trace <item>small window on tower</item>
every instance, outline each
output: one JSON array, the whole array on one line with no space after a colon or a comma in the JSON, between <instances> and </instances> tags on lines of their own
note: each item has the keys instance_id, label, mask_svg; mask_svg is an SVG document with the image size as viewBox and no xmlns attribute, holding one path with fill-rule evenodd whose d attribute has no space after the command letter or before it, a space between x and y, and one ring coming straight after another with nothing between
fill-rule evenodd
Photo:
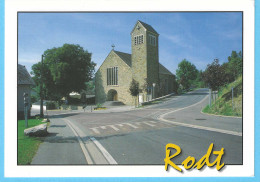
<instances>
[{"instance_id":1,"label":"small window on tower","mask_svg":"<svg viewBox=\"0 0 260 182\"><path fill-rule=\"evenodd\" d=\"M149 41L150 45L156 46L156 37L153 35L149 35Z\"/></svg>"},{"instance_id":2,"label":"small window on tower","mask_svg":"<svg viewBox=\"0 0 260 182\"><path fill-rule=\"evenodd\" d=\"M139 35L134 37L135 45L142 44L144 42L143 38L144 40L143 35Z\"/></svg>"}]
</instances>

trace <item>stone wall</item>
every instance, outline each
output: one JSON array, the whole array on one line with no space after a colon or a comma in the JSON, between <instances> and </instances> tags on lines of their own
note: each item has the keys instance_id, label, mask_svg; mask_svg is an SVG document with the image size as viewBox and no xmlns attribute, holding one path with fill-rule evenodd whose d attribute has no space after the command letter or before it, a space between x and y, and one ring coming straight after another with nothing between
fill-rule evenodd
<instances>
[{"instance_id":1,"label":"stone wall","mask_svg":"<svg viewBox=\"0 0 260 182\"><path fill-rule=\"evenodd\" d=\"M159 95L161 96L169 94L174 92L174 79L175 79L173 75L165 74L161 74L161 73L159 74L160 84Z\"/></svg>"},{"instance_id":2,"label":"stone wall","mask_svg":"<svg viewBox=\"0 0 260 182\"><path fill-rule=\"evenodd\" d=\"M134 105L134 101L132 96L130 94L129 90L130 84L132 80L132 72L130 67L113 51L112 50L103 63L100 67L95 76L96 94L96 103L104 103L108 98L108 91L112 89L116 91L118 95L118 101L120 101L127 105ZM118 85L107 85L107 68L111 68L112 67L118 67Z\"/></svg>"}]
</instances>

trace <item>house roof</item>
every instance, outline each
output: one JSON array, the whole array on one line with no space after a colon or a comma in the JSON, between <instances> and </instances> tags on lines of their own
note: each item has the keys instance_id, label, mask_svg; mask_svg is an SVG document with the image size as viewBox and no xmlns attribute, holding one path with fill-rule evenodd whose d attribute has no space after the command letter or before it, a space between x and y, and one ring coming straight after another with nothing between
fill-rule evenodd
<instances>
[{"instance_id":1,"label":"house roof","mask_svg":"<svg viewBox=\"0 0 260 182\"><path fill-rule=\"evenodd\" d=\"M35 84L27 70L25 66L18 64L18 85L33 85Z\"/></svg>"},{"instance_id":2,"label":"house roof","mask_svg":"<svg viewBox=\"0 0 260 182\"><path fill-rule=\"evenodd\" d=\"M127 64L130 68L132 64L131 63L131 54L121 52L117 51L114 50L114 52ZM166 68L161 64L159 62L159 73L164 74L173 75L175 74L173 74Z\"/></svg>"},{"instance_id":3,"label":"house roof","mask_svg":"<svg viewBox=\"0 0 260 182\"><path fill-rule=\"evenodd\" d=\"M173 75L175 74L173 74L166 68L161 64L159 62L159 73L164 74Z\"/></svg>"},{"instance_id":4,"label":"house roof","mask_svg":"<svg viewBox=\"0 0 260 182\"><path fill-rule=\"evenodd\" d=\"M147 31L154 33L158 35L159 35L154 28L150 25L143 22L139 20L138 20L145 28Z\"/></svg>"},{"instance_id":5,"label":"house roof","mask_svg":"<svg viewBox=\"0 0 260 182\"><path fill-rule=\"evenodd\" d=\"M121 52L117 51L114 50L114 52L127 64L130 68L131 66L131 54Z\"/></svg>"}]
</instances>

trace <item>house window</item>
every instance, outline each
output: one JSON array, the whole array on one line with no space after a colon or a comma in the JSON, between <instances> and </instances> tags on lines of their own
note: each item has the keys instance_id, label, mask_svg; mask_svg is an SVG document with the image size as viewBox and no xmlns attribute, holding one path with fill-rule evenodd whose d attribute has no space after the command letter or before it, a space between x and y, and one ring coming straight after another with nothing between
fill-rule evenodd
<instances>
[{"instance_id":1,"label":"house window","mask_svg":"<svg viewBox=\"0 0 260 182\"><path fill-rule=\"evenodd\" d=\"M143 35L137 35L139 36L135 36L134 39L135 45L142 44L144 42L144 38Z\"/></svg>"},{"instance_id":2,"label":"house window","mask_svg":"<svg viewBox=\"0 0 260 182\"><path fill-rule=\"evenodd\" d=\"M111 68L107 68L107 85L118 85L118 67L113 67Z\"/></svg>"},{"instance_id":3,"label":"house window","mask_svg":"<svg viewBox=\"0 0 260 182\"><path fill-rule=\"evenodd\" d=\"M156 46L156 37L153 35L149 35L149 44L155 46Z\"/></svg>"}]
</instances>

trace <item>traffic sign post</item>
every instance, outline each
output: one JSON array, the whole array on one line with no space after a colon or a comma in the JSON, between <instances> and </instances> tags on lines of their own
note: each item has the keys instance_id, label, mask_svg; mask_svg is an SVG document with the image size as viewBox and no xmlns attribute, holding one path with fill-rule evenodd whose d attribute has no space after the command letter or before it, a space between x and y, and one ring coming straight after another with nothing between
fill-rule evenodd
<instances>
[{"instance_id":1,"label":"traffic sign post","mask_svg":"<svg viewBox=\"0 0 260 182\"><path fill-rule=\"evenodd\" d=\"M25 123L25 127L28 128L28 104L29 106L28 101L28 94L26 93L24 93L23 97L24 95L24 111Z\"/></svg>"}]
</instances>

